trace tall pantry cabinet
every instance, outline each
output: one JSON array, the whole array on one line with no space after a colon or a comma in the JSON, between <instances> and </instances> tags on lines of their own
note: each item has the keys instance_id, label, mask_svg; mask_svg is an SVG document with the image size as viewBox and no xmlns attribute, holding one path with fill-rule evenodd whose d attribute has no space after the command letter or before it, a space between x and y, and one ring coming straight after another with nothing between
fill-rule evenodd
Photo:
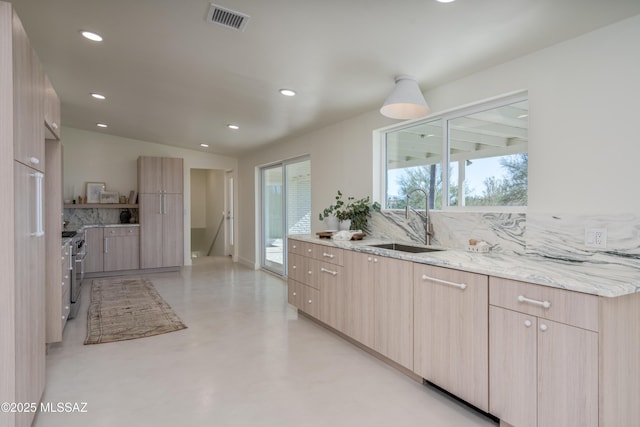
<instances>
[{"instance_id":1,"label":"tall pantry cabinet","mask_svg":"<svg viewBox=\"0 0 640 427\"><path fill-rule=\"evenodd\" d=\"M0 103L0 204L0 232L3 236L0 254L0 364L0 402L39 402L43 393L45 380L45 229L44 186L45 144L44 123L44 72L19 19L8 2L0 2ZM31 426L35 413L26 411L20 412L0 411L0 425L11 427Z\"/></svg>"},{"instance_id":2,"label":"tall pantry cabinet","mask_svg":"<svg viewBox=\"0 0 640 427\"><path fill-rule=\"evenodd\" d=\"M138 179L140 226L140 269L151 268L174 267L183 265L184 255L183 178L183 159L179 158L155 157L138 157Z\"/></svg>"}]
</instances>

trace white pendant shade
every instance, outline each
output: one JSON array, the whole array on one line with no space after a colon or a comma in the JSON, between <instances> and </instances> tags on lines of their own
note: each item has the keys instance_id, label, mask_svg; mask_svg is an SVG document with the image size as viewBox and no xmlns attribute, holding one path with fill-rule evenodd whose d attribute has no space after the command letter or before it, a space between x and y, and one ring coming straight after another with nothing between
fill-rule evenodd
<instances>
[{"instance_id":1,"label":"white pendant shade","mask_svg":"<svg viewBox=\"0 0 640 427\"><path fill-rule=\"evenodd\" d=\"M420 90L416 80L409 76L397 76L394 90L385 101L380 111L382 115L390 118L399 119L413 119L423 117L429 114L430 110Z\"/></svg>"}]
</instances>

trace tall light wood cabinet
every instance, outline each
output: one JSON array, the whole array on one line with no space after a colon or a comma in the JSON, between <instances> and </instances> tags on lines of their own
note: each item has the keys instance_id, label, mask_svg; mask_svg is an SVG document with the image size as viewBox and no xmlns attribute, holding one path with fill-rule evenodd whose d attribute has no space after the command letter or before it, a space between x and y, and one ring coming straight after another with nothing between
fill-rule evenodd
<instances>
[{"instance_id":1,"label":"tall light wood cabinet","mask_svg":"<svg viewBox=\"0 0 640 427\"><path fill-rule=\"evenodd\" d=\"M415 324L414 337L414 372L426 379L461 398L486 412L489 410L488 373L488 276L470 273L457 270L418 264L414 264L414 320Z\"/></svg>"},{"instance_id":2,"label":"tall light wood cabinet","mask_svg":"<svg viewBox=\"0 0 640 427\"><path fill-rule=\"evenodd\" d=\"M44 272L45 264L44 241L44 124L43 71L17 15L13 11L10 3L0 1L0 103L0 203L4 207L0 213L0 228L3 238L3 248L0 252L0 379L0 402L39 402L43 393L45 380L45 299ZM15 413L0 411L0 425L10 427L31 425L34 413Z\"/></svg>"},{"instance_id":3,"label":"tall light wood cabinet","mask_svg":"<svg viewBox=\"0 0 640 427\"><path fill-rule=\"evenodd\" d=\"M184 258L183 167L183 158L139 157L138 162L138 175L140 227L140 268L154 268L182 266Z\"/></svg>"}]
</instances>

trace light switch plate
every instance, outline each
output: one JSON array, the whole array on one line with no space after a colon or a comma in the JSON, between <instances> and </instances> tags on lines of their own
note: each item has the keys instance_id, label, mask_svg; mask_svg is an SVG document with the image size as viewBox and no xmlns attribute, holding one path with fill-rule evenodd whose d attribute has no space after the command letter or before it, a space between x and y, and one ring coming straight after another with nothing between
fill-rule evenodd
<instances>
[{"instance_id":1,"label":"light switch plate","mask_svg":"<svg viewBox=\"0 0 640 427\"><path fill-rule=\"evenodd\" d=\"M607 248L607 228L585 228L585 246L589 247L598 248Z\"/></svg>"}]
</instances>

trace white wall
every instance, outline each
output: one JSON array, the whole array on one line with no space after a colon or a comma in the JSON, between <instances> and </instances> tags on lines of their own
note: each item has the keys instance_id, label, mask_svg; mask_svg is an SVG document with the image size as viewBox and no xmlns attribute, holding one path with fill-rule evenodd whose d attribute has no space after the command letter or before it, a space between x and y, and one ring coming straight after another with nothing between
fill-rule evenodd
<instances>
[{"instance_id":1,"label":"white wall","mask_svg":"<svg viewBox=\"0 0 640 427\"><path fill-rule=\"evenodd\" d=\"M529 147L529 212L598 213L638 212L640 206L640 198L635 197L635 163L640 156L640 143L636 124L640 89L640 50L636 47L640 36L640 15L621 22L425 92L426 99L435 113L524 89L529 91L530 114ZM377 110L279 143L241 157L239 161L239 178L240 193L238 219L242 224L239 236L240 260L252 266L257 262L256 231L255 168L260 165L309 153L311 160L313 230L319 230L317 212L330 202L337 189L358 197L373 193L373 156L372 131L395 122L382 118Z\"/></svg>"},{"instance_id":2,"label":"white wall","mask_svg":"<svg viewBox=\"0 0 640 427\"><path fill-rule=\"evenodd\" d=\"M235 158L137 140L117 137L95 132L84 131L63 126L62 131L63 155L63 191L65 199L72 196L71 192L75 187L75 196L85 194L84 186L86 182L106 182L108 189L128 195L130 190L137 189L137 157L144 156L180 157L184 159L184 207L185 265L191 265L190 250L190 233L191 223L190 208L191 204L190 189L190 169L216 169L237 171L238 165Z\"/></svg>"}]
</instances>

